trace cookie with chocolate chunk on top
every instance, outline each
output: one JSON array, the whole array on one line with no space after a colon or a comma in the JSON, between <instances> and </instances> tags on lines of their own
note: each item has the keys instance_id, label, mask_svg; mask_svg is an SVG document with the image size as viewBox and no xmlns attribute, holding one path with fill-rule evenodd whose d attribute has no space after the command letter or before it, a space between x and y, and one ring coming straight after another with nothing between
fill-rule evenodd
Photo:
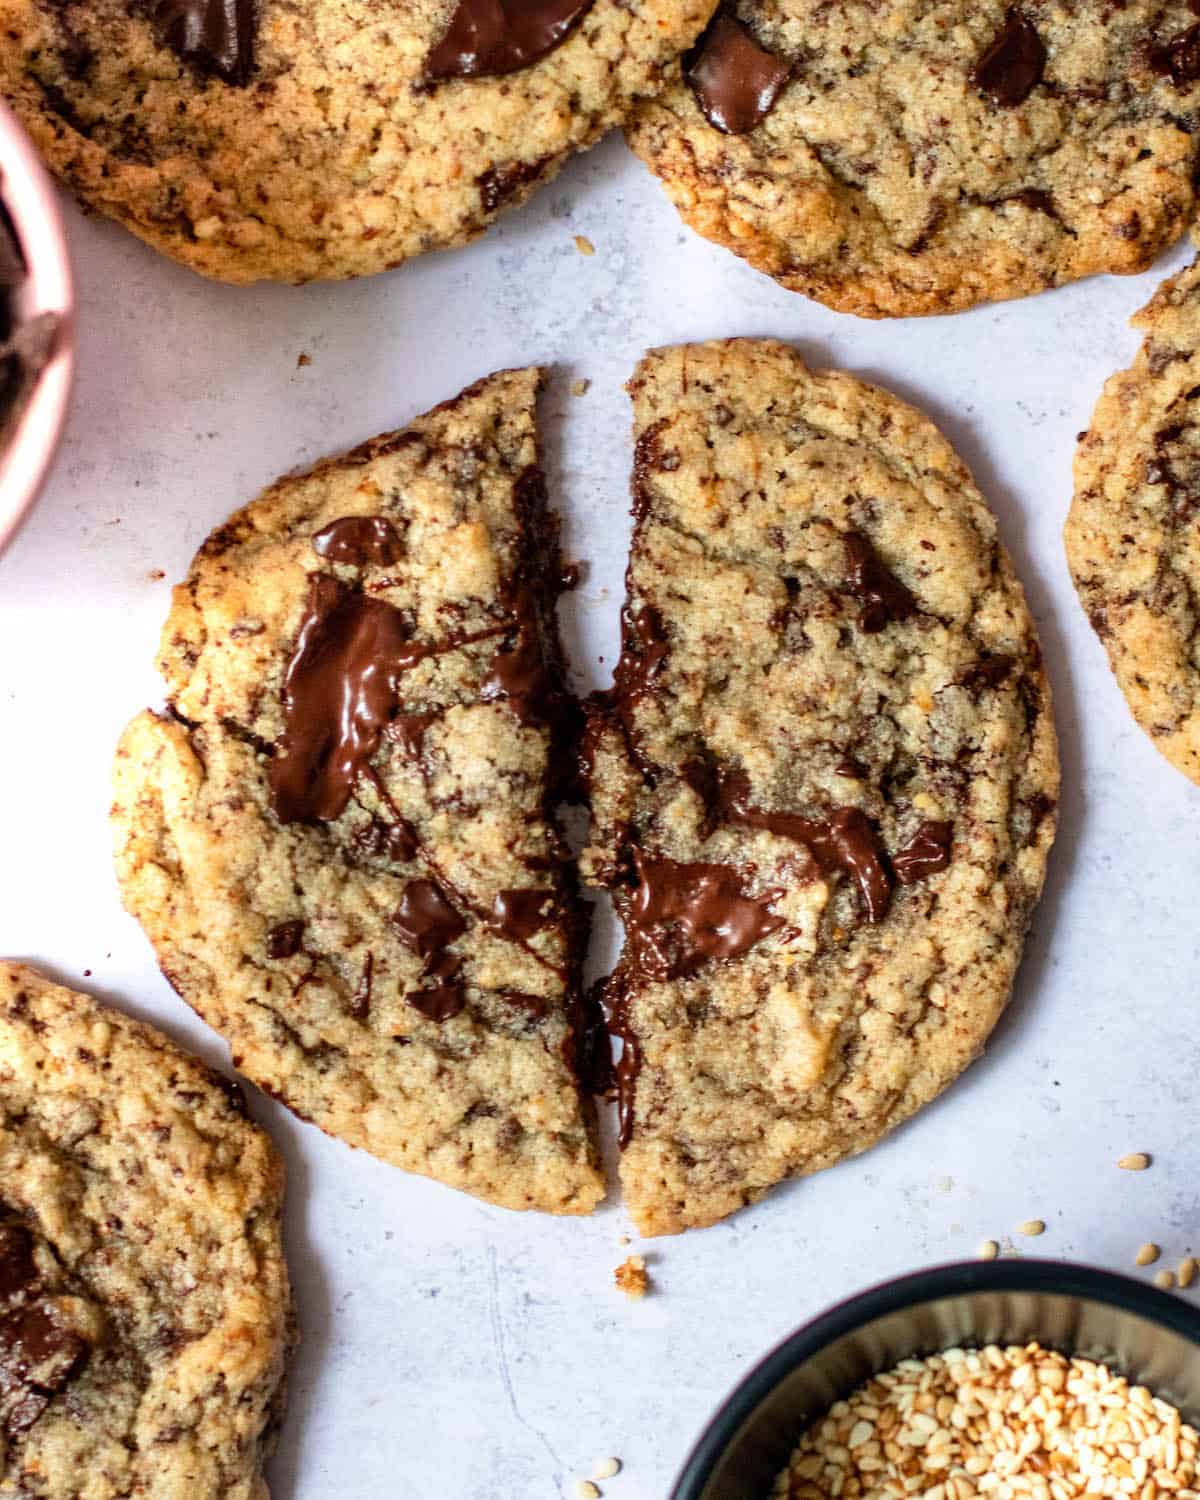
<instances>
[{"instance_id":1,"label":"cookie with chocolate chunk on top","mask_svg":"<svg viewBox=\"0 0 1200 1500\"><path fill-rule=\"evenodd\" d=\"M630 382L635 421L634 528L621 654L612 689L593 703L585 743L594 821L584 878L611 891L627 936L606 995L611 1030L624 1044L616 1072L625 1201L642 1235L709 1224L756 1200L782 1179L815 1171L863 1149L931 1099L979 1053L1007 998L1054 834L1059 775L1049 693L1033 623L991 514L960 460L929 420L887 392L840 373L810 371L787 345L749 338L651 351Z\"/></svg>"},{"instance_id":2,"label":"cookie with chocolate chunk on top","mask_svg":"<svg viewBox=\"0 0 1200 1500\"><path fill-rule=\"evenodd\" d=\"M563 688L554 606L563 573L539 465L535 407L538 369L499 372L394 433L279 482L211 534L176 593L159 652L169 710L139 715L124 734L115 766L117 865L125 903L147 931L169 981L231 1044L235 1066L303 1117L384 1159L507 1207L582 1214L603 1197L588 1107L576 1078L587 1029L579 981L582 919L564 843L550 810L565 779L575 711Z\"/></svg>"},{"instance_id":3,"label":"cookie with chocolate chunk on top","mask_svg":"<svg viewBox=\"0 0 1200 1500\"><path fill-rule=\"evenodd\" d=\"M1132 321L1147 336L1131 367L1110 377L1078 446L1074 465L1075 493L1065 530L1066 551L1077 592L1136 721L1166 758L1194 782L1200 783L1200 627L1195 603L1200 595L1200 534L1196 523L1200 481L1200 261L1164 283Z\"/></svg>"},{"instance_id":4,"label":"cookie with chocolate chunk on top","mask_svg":"<svg viewBox=\"0 0 1200 1500\"><path fill-rule=\"evenodd\" d=\"M273 1449L282 1413L284 1362L295 1335L281 1237L283 1166L263 1132L248 1117L239 1087L188 1056L155 1030L17 963L0 961L0 1493L47 1500L118 1500L135 1494L150 1500L268 1500L262 1467Z\"/></svg>"},{"instance_id":5,"label":"cookie with chocolate chunk on top","mask_svg":"<svg viewBox=\"0 0 1200 1500\"><path fill-rule=\"evenodd\" d=\"M0 90L22 118L49 165L82 202L116 219L159 251L206 275L234 283L352 277L383 271L423 252L467 243L625 118L634 101L662 87L665 69L705 26L711 0L404 0L77 0L0 0Z\"/></svg>"},{"instance_id":6,"label":"cookie with chocolate chunk on top","mask_svg":"<svg viewBox=\"0 0 1200 1500\"><path fill-rule=\"evenodd\" d=\"M632 146L659 178L687 223L785 285L838 310L873 318L935 314L1028 294L1096 273L1140 271L1184 233L1195 212L1200 133L1200 22L1190 0L1124 0L1118 5L945 0L725 0L696 48L676 65L670 85L638 107L626 129Z\"/></svg>"}]
</instances>

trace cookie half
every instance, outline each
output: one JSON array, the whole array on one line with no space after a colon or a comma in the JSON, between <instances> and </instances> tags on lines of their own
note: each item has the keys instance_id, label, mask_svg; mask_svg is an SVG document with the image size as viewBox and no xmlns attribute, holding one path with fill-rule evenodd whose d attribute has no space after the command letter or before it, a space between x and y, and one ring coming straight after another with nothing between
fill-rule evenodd
<instances>
[{"instance_id":1,"label":"cookie half","mask_svg":"<svg viewBox=\"0 0 1200 1500\"><path fill-rule=\"evenodd\" d=\"M262 1473L281 1416L284 1361L292 1336L288 1278L281 1245L282 1166L265 1135L248 1119L238 1087L183 1053L158 1032L13 962L0 962L0 1490L50 1500L136 1495L152 1500L268 1500Z\"/></svg>"},{"instance_id":2,"label":"cookie half","mask_svg":"<svg viewBox=\"0 0 1200 1500\"><path fill-rule=\"evenodd\" d=\"M1077 450L1074 467L1075 494L1064 533L1068 560L1081 603L1106 650L1116 679L1137 721L1172 764L1200 784L1200 537L1195 520L1200 484L1200 268L1197 263L1167 282L1132 321L1147 334L1132 367L1109 378Z\"/></svg>"},{"instance_id":3,"label":"cookie half","mask_svg":"<svg viewBox=\"0 0 1200 1500\"><path fill-rule=\"evenodd\" d=\"M848 0L726 0L698 47L674 69L672 84L636 112L626 133L691 226L789 287L841 311L872 317L952 312L980 302L1021 296L1101 271L1136 273L1183 233L1194 211L1200 68L1200 22L1185 0L1134 0L1111 6L928 0Z\"/></svg>"},{"instance_id":4,"label":"cookie half","mask_svg":"<svg viewBox=\"0 0 1200 1500\"><path fill-rule=\"evenodd\" d=\"M84 203L117 219L155 248L206 275L238 284L264 278L291 282L375 273L428 250L465 243L624 117L635 98L660 88L665 67L694 40L712 9L711 0L535 0L413 0L400 6L366 0L100 0L0 0L0 91L12 102L48 163Z\"/></svg>"},{"instance_id":5,"label":"cookie half","mask_svg":"<svg viewBox=\"0 0 1200 1500\"><path fill-rule=\"evenodd\" d=\"M235 1066L306 1119L384 1159L508 1207L586 1213L603 1197L588 1111L575 1078L584 1029L578 978L583 927L571 869L553 814L574 707L563 692L554 608L563 569L538 463L535 415L539 370L496 373L398 432L276 484L210 536L176 594L159 653L170 708L137 717L123 736L115 768L117 865L125 903L146 929L169 981L231 1043Z\"/></svg>"},{"instance_id":6,"label":"cookie half","mask_svg":"<svg viewBox=\"0 0 1200 1500\"><path fill-rule=\"evenodd\" d=\"M792 348L771 341L734 340L651 351L631 380L636 440L633 537L622 651L612 691L594 705L587 740L594 825L584 876L612 892L627 940L606 992L613 1032L625 1042L618 1068L624 1198L643 1235L709 1224L759 1198L780 1179L817 1170L865 1148L940 1092L979 1052L1005 1004L1053 839L1059 776L1050 698L1033 623L991 514L961 462L929 420L888 393L840 373L810 372Z\"/></svg>"}]
</instances>

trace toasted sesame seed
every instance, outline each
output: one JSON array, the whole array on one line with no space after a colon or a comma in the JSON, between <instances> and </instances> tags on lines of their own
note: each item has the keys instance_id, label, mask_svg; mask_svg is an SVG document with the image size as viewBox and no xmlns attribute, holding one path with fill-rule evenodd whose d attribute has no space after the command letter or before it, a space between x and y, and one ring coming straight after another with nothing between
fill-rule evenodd
<instances>
[{"instance_id":1,"label":"toasted sesame seed","mask_svg":"<svg viewBox=\"0 0 1200 1500\"><path fill-rule=\"evenodd\" d=\"M594 244L586 237L581 235L575 235L574 242L578 251L585 256L592 256L595 252Z\"/></svg>"},{"instance_id":2,"label":"toasted sesame seed","mask_svg":"<svg viewBox=\"0 0 1200 1500\"><path fill-rule=\"evenodd\" d=\"M979 1246L976 1252L977 1259L986 1260L995 1260L999 1254L1000 1248L996 1240L989 1239L983 1241Z\"/></svg>"},{"instance_id":3,"label":"toasted sesame seed","mask_svg":"<svg viewBox=\"0 0 1200 1500\"><path fill-rule=\"evenodd\" d=\"M1146 1266L1157 1261L1161 1253L1160 1247L1152 1242L1146 1242L1137 1250L1135 1257L1135 1264L1139 1266Z\"/></svg>"},{"instance_id":4,"label":"toasted sesame seed","mask_svg":"<svg viewBox=\"0 0 1200 1500\"><path fill-rule=\"evenodd\" d=\"M1045 1230L1046 1226L1043 1220L1037 1219L1030 1219L1019 1225L1017 1232L1025 1236L1034 1237L1041 1235Z\"/></svg>"},{"instance_id":5,"label":"toasted sesame seed","mask_svg":"<svg viewBox=\"0 0 1200 1500\"><path fill-rule=\"evenodd\" d=\"M601 1492L597 1486L589 1480L581 1479L575 1483L574 1493L578 1500L600 1500Z\"/></svg>"},{"instance_id":6,"label":"toasted sesame seed","mask_svg":"<svg viewBox=\"0 0 1200 1500\"><path fill-rule=\"evenodd\" d=\"M1176 1279L1174 1273L1168 1269L1163 1268L1154 1275L1154 1282L1156 1286L1163 1290L1168 1290L1173 1289L1176 1283Z\"/></svg>"},{"instance_id":7,"label":"toasted sesame seed","mask_svg":"<svg viewBox=\"0 0 1200 1500\"><path fill-rule=\"evenodd\" d=\"M607 1457L596 1460L593 1467L593 1478L597 1480L603 1480L615 1477L621 1470L621 1461L615 1457Z\"/></svg>"},{"instance_id":8,"label":"toasted sesame seed","mask_svg":"<svg viewBox=\"0 0 1200 1500\"><path fill-rule=\"evenodd\" d=\"M1117 1162L1117 1166L1122 1169L1132 1171L1143 1171L1151 1165L1151 1157L1145 1153L1138 1152L1122 1156Z\"/></svg>"},{"instance_id":9,"label":"toasted sesame seed","mask_svg":"<svg viewBox=\"0 0 1200 1500\"><path fill-rule=\"evenodd\" d=\"M1188 1288L1195 1279L1197 1272L1197 1259L1191 1256L1187 1256L1180 1262L1177 1273L1178 1285L1182 1288Z\"/></svg>"}]
</instances>

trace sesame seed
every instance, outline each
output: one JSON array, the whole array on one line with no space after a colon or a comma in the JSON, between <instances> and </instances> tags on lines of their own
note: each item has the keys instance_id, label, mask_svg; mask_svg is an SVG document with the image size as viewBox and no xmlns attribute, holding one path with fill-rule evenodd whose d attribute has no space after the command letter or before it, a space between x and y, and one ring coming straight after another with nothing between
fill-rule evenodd
<instances>
[{"instance_id":1,"label":"sesame seed","mask_svg":"<svg viewBox=\"0 0 1200 1500\"><path fill-rule=\"evenodd\" d=\"M999 1254L1000 1248L996 1240L989 1239L983 1241L979 1246L976 1252L977 1259L986 1260L995 1260Z\"/></svg>"},{"instance_id":2,"label":"sesame seed","mask_svg":"<svg viewBox=\"0 0 1200 1500\"><path fill-rule=\"evenodd\" d=\"M621 1470L621 1461L615 1457L607 1457L596 1460L593 1467L593 1478L597 1480L603 1480L615 1477Z\"/></svg>"},{"instance_id":3,"label":"sesame seed","mask_svg":"<svg viewBox=\"0 0 1200 1500\"><path fill-rule=\"evenodd\" d=\"M1151 1157L1145 1153L1138 1152L1125 1155L1118 1160L1117 1166L1122 1169L1132 1171L1144 1171L1151 1165Z\"/></svg>"},{"instance_id":4,"label":"sesame seed","mask_svg":"<svg viewBox=\"0 0 1200 1500\"><path fill-rule=\"evenodd\" d=\"M1191 1256L1187 1256L1180 1262L1177 1273L1178 1285L1182 1288L1188 1288L1195 1279L1197 1272L1197 1260Z\"/></svg>"},{"instance_id":5,"label":"sesame seed","mask_svg":"<svg viewBox=\"0 0 1200 1500\"><path fill-rule=\"evenodd\" d=\"M586 237L581 235L575 235L574 242L578 251L585 256L592 256L595 252L594 244Z\"/></svg>"},{"instance_id":6,"label":"sesame seed","mask_svg":"<svg viewBox=\"0 0 1200 1500\"><path fill-rule=\"evenodd\" d=\"M1019 1225L1017 1232L1025 1236L1034 1237L1039 1236L1044 1233L1046 1226L1043 1220L1037 1219L1030 1219Z\"/></svg>"},{"instance_id":7,"label":"sesame seed","mask_svg":"<svg viewBox=\"0 0 1200 1500\"><path fill-rule=\"evenodd\" d=\"M1161 1253L1160 1247L1152 1242L1146 1242L1139 1248L1135 1256L1135 1264L1139 1266L1146 1266L1157 1261Z\"/></svg>"},{"instance_id":8,"label":"sesame seed","mask_svg":"<svg viewBox=\"0 0 1200 1500\"><path fill-rule=\"evenodd\" d=\"M596 1485L589 1480L581 1479L575 1485L574 1493L578 1500L599 1500L601 1492Z\"/></svg>"},{"instance_id":9,"label":"sesame seed","mask_svg":"<svg viewBox=\"0 0 1200 1500\"><path fill-rule=\"evenodd\" d=\"M1176 1281L1174 1273L1168 1269L1160 1269L1155 1275L1154 1280L1155 1285L1163 1290L1169 1290L1175 1287Z\"/></svg>"}]
</instances>

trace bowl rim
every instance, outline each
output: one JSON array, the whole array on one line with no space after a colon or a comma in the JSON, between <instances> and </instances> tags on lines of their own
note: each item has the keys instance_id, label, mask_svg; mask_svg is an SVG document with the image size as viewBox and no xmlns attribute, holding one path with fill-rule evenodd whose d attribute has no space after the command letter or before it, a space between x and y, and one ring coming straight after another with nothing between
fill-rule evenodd
<instances>
[{"instance_id":1,"label":"bowl rim","mask_svg":"<svg viewBox=\"0 0 1200 1500\"><path fill-rule=\"evenodd\" d=\"M1082 1264L1046 1259L1024 1259L992 1262L968 1261L942 1264L879 1283L839 1301L789 1334L750 1369L722 1402L689 1453L670 1492L670 1500L699 1500L713 1469L747 1419L782 1380L832 1342L881 1317L948 1296L979 1292L1050 1292L1081 1297L1141 1315L1200 1346L1200 1311L1176 1296L1124 1274Z\"/></svg>"},{"instance_id":2,"label":"bowl rim","mask_svg":"<svg viewBox=\"0 0 1200 1500\"><path fill-rule=\"evenodd\" d=\"M34 505L57 452L67 416L75 369L74 285L57 192L30 139L14 112L0 99L0 199L6 207L27 267L27 278L18 295L19 317L26 319L48 311L59 319L50 356L35 385L0 458L0 556Z\"/></svg>"}]
</instances>

